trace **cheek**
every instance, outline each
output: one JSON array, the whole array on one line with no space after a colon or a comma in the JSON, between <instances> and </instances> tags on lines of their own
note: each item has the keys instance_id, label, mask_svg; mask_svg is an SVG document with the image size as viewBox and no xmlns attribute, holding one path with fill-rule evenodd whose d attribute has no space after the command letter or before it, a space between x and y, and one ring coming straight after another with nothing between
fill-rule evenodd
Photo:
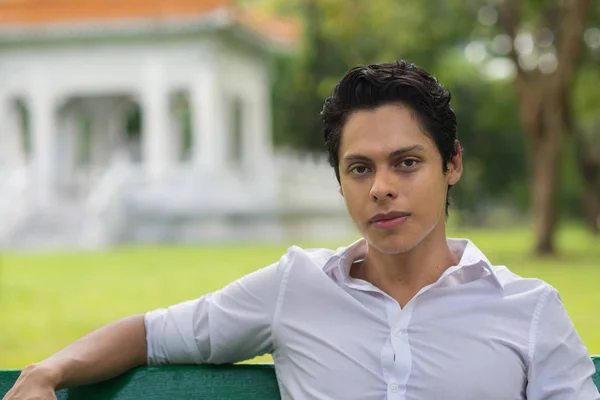
<instances>
[{"instance_id":1,"label":"cheek","mask_svg":"<svg viewBox=\"0 0 600 400\"><path fill-rule=\"evenodd\" d=\"M354 204L357 200L357 194L355 189L348 185L345 185L341 187L341 191L343 194L344 200L346 204L350 205Z\"/></svg>"},{"instance_id":2,"label":"cheek","mask_svg":"<svg viewBox=\"0 0 600 400\"><path fill-rule=\"evenodd\" d=\"M348 209L349 213L352 215L360 213L360 210L364 209L364 194L359 185L350 185L342 183L341 190L343 194L344 200Z\"/></svg>"},{"instance_id":3,"label":"cheek","mask_svg":"<svg viewBox=\"0 0 600 400\"><path fill-rule=\"evenodd\" d=\"M414 201L416 200L417 204L426 205L430 205L434 203L443 202L447 191L447 186L445 178L442 172L429 169L420 174L415 175L411 185L406 185L406 189L405 194Z\"/></svg>"}]
</instances>

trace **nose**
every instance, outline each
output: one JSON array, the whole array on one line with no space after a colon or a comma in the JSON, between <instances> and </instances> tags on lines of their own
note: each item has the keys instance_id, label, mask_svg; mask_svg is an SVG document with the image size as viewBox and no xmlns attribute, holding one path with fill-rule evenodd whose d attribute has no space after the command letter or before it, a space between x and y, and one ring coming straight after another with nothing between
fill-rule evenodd
<instances>
[{"instance_id":1,"label":"nose","mask_svg":"<svg viewBox=\"0 0 600 400\"><path fill-rule=\"evenodd\" d=\"M397 198L398 194L398 189L395 175L392 171L382 170L384 171L379 171L375 174L372 186L370 192L371 199L375 201L380 201L386 199L393 199Z\"/></svg>"}]
</instances>

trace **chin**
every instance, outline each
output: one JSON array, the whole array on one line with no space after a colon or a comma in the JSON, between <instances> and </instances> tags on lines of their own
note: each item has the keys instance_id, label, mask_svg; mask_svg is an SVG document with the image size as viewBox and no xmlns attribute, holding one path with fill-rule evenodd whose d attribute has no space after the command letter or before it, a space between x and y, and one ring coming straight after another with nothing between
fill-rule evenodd
<instances>
[{"instance_id":1,"label":"chin","mask_svg":"<svg viewBox=\"0 0 600 400\"><path fill-rule=\"evenodd\" d=\"M421 244L427 237L431 235L436 225L432 225L425 229L420 229L416 226L405 226L400 229L392 231L382 231L367 227L364 232L364 237L372 248L383 254L390 254L388 255L408 253Z\"/></svg>"},{"instance_id":2,"label":"chin","mask_svg":"<svg viewBox=\"0 0 600 400\"><path fill-rule=\"evenodd\" d=\"M381 253L390 255L407 253L413 249L419 244L418 240L408 238L407 235L391 235L387 237L379 237L372 235L366 237L369 246Z\"/></svg>"}]
</instances>

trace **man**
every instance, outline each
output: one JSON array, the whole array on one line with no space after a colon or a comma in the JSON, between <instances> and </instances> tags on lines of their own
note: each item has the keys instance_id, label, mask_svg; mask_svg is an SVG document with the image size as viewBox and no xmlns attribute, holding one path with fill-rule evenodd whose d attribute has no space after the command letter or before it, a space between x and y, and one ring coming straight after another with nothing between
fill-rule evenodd
<instances>
[{"instance_id":1,"label":"man","mask_svg":"<svg viewBox=\"0 0 600 400\"><path fill-rule=\"evenodd\" d=\"M471 241L445 238L449 189L459 181L463 169L461 148L456 138L456 121L448 93L433 77L415 65L401 62L353 68L336 85L323 110L324 133L330 159L349 213L363 239L339 250L291 248L279 261L242 278L219 291L175 306L124 319L86 336L46 360L26 368L5 400L53 399L53 389L107 379L141 364L232 363L266 353L272 353L283 399L570 399L591 400L600 398L591 378L594 369L586 348L578 336L556 290L540 280L520 278L502 266L493 266Z\"/></svg>"}]
</instances>

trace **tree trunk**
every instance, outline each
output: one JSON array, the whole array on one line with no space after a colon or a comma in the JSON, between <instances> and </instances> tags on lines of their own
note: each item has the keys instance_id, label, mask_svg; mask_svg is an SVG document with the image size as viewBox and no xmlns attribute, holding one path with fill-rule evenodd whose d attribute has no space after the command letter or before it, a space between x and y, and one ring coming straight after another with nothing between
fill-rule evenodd
<instances>
[{"instance_id":1,"label":"tree trunk","mask_svg":"<svg viewBox=\"0 0 600 400\"><path fill-rule=\"evenodd\" d=\"M560 151L563 134L563 117L560 107L556 107L555 102L551 100L543 105L541 120L539 126L543 129L534 139L532 145L532 191L531 196L533 217L536 239L535 250L538 255L546 255L555 253L555 234L558 220L556 200L558 186Z\"/></svg>"},{"instance_id":2,"label":"tree trunk","mask_svg":"<svg viewBox=\"0 0 600 400\"><path fill-rule=\"evenodd\" d=\"M564 92L550 81L517 79L516 83L520 101L520 116L529 139L531 167L531 209L533 220L535 236L535 252L539 255L549 255L555 253L555 233L557 226L557 196L559 181L559 167L562 141L568 121L564 106L566 99Z\"/></svg>"}]
</instances>

